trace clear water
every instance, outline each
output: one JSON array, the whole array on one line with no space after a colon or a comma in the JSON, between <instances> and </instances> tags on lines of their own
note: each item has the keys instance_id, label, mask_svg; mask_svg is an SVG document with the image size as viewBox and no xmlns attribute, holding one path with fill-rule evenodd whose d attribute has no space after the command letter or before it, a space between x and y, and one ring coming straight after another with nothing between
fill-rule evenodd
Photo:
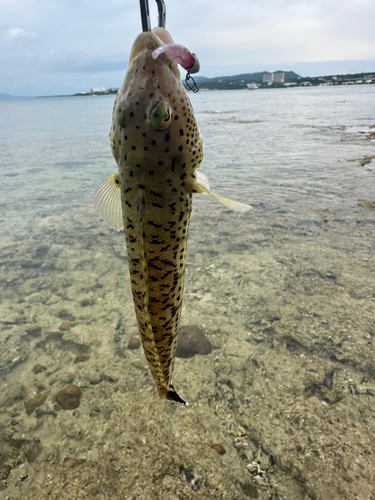
<instances>
[{"instance_id":1,"label":"clear water","mask_svg":"<svg viewBox=\"0 0 375 500\"><path fill-rule=\"evenodd\" d=\"M190 410L170 405L160 407L142 352L127 350L128 339L137 335L129 282L123 233L117 234L97 218L92 205L93 194L100 181L115 171L108 135L114 96L0 101L0 480L0 498L70 498L140 498L249 498L257 492L260 499L372 498L375 466L373 443L375 404L374 324L375 180L375 86L209 92L190 95L204 142L204 160L201 166L215 192L252 205L254 210L244 216L228 212L206 196L195 197L189 239L182 323L202 327L213 348L211 355L176 360L176 379L179 390L192 404ZM73 381L84 393L78 410L62 411L55 401L55 394ZM47 399L31 412L25 411L25 402L42 393ZM228 452L222 457L210 447L219 441ZM77 355L89 355L87 362L73 363ZM37 375L31 371L37 363L47 368ZM27 332L36 325L42 330L34 335ZM66 330L59 328L67 320L72 325ZM345 434L346 449L340 437Z\"/></svg>"}]
</instances>

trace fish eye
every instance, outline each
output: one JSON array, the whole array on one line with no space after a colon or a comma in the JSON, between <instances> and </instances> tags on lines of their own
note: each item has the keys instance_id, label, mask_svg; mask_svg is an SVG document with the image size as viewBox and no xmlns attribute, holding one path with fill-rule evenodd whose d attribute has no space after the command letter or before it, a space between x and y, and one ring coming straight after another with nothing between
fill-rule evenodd
<instances>
[{"instance_id":1,"label":"fish eye","mask_svg":"<svg viewBox=\"0 0 375 500\"><path fill-rule=\"evenodd\" d=\"M156 130L161 131L166 130L170 126L172 117L171 114L171 109L168 102L163 101L157 103L152 109L149 115L149 119L151 124Z\"/></svg>"},{"instance_id":2,"label":"fish eye","mask_svg":"<svg viewBox=\"0 0 375 500\"><path fill-rule=\"evenodd\" d=\"M125 127L126 117L125 101L120 101L117 105L116 107L115 114L117 121L120 127Z\"/></svg>"}]
</instances>

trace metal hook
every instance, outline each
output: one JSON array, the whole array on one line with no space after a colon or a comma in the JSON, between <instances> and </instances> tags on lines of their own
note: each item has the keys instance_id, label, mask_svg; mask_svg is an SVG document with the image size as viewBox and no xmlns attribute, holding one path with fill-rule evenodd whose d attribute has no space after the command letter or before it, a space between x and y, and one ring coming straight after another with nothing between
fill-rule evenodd
<instances>
[{"instance_id":1,"label":"metal hook","mask_svg":"<svg viewBox=\"0 0 375 500\"><path fill-rule=\"evenodd\" d=\"M140 0L141 19L143 32L147 31L151 31L151 27L149 11L149 5L148 0ZM158 8L158 26L164 28L165 28L166 24L166 9L165 5L164 0L156 0Z\"/></svg>"}]
</instances>

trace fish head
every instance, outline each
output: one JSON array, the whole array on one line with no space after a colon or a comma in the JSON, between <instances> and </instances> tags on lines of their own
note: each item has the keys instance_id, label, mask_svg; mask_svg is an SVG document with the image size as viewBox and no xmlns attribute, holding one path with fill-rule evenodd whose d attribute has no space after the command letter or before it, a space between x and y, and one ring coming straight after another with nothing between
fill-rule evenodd
<instances>
[{"instance_id":1,"label":"fish head","mask_svg":"<svg viewBox=\"0 0 375 500\"><path fill-rule=\"evenodd\" d=\"M197 128L191 103L181 80L177 64L165 53L154 59L151 54L159 47L165 43L173 43L172 38L164 28L157 28L152 32L144 32L137 36L130 51L129 66L124 81L118 92L114 105L110 138L114 157L120 167L126 157L128 163L141 163L148 158L165 156L168 152L175 154L193 155L193 150L197 148L194 155L198 155L198 149L202 150L200 134Z\"/></svg>"}]
</instances>

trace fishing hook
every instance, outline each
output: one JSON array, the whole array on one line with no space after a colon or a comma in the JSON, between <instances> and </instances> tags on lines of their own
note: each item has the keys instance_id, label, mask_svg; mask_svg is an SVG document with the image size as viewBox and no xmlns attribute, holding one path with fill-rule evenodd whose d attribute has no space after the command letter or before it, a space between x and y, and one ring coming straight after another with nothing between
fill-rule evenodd
<instances>
[{"instance_id":1,"label":"fishing hook","mask_svg":"<svg viewBox=\"0 0 375 500\"><path fill-rule=\"evenodd\" d=\"M141 19L143 32L151 31L151 26L149 10L149 5L148 0L140 0ZM166 8L164 0L156 0L157 5L158 9L158 26L164 28L165 28L166 24Z\"/></svg>"}]
</instances>

